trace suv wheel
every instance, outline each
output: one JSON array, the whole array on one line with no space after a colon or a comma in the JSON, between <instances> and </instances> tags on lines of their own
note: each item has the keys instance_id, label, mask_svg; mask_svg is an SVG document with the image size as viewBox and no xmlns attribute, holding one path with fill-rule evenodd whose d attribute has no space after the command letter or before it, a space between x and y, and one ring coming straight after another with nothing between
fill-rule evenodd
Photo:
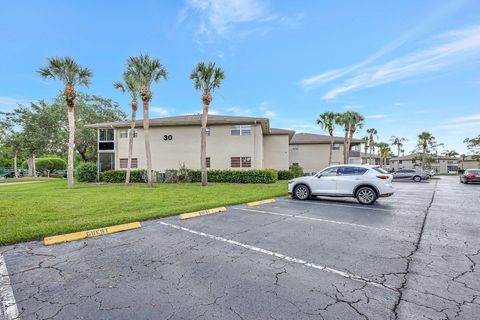
<instances>
[{"instance_id":1,"label":"suv wheel","mask_svg":"<svg viewBox=\"0 0 480 320\"><path fill-rule=\"evenodd\" d=\"M366 205L370 205L374 203L377 199L377 196L375 190L370 187L362 187L357 191L356 195L357 201L361 204Z\"/></svg>"},{"instance_id":2,"label":"suv wheel","mask_svg":"<svg viewBox=\"0 0 480 320\"><path fill-rule=\"evenodd\" d=\"M305 200L309 198L310 196L310 191L308 187L306 185L300 184L301 185L297 185L294 189L294 191L293 193L295 198L301 200Z\"/></svg>"},{"instance_id":3,"label":"suv wheel","mask_svg":"<svg viewBox=\"0 0 480 320\"><path fill-rule=\"evenodd\" d=\"M421 182L422 178L420 176L416 176L412 179L416 182Z\"/></svg>"}]
</instances>

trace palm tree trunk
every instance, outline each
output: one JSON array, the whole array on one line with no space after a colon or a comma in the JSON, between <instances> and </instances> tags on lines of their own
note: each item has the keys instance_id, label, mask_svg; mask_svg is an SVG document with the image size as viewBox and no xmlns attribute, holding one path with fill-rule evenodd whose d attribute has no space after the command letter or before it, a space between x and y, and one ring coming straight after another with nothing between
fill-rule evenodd
<instances>
[{"instance_id":1,"label":"palm tree trunk","mask_svg":"<svg viewBox=\"0 0 480 320\"><path fill-rule=\"evenodd\" d=\"M333 150L334 140L333 135L330 135L330 142L329 159L329 166L331 165L332 161L332 156Z\"/></svg>"},{"instance_id":2,"label":"palm tree trunk","mask_svg":"<svg viewBox=\"0 0 480 320\"><path fill-rule=\"evenodd\" d=\"M347 155L348 139L348 129L346 126L345 130L344 139L344 164L347 164L348 162Z\"/></svg>"},{"instance_id":3,"label":"palm tree trunk","mask_svg":"<svg viewBox=\"0 0 480 320\"><path fill-rule=\"evenodd\" d=\"M400 145L398 145L397 154L398 155L397 162L397 172L399 169L399 164L400 150Z\"/></svg>"},{"instance_id":4,"label":"palm tree trunk","mask_svg":"<svg viewBox=\"0 0 480 320\"><path fill-rule=\"evenodd\" d=\"M372 165L372 148L374 147L370 146L369 149L369 165Z\"/></svg>"},{"instance_id":5,"label":"palm tree trunk","mask_svg":"<svg viewBox=\"0 0 480 320\"><path fill-rule=\"evenodd\" d=\"M127 186L129 185L131 172L131 167L133 148L133 142L135 126L136 118L136 111L132 111L132 118L129 135L129 140L128 159L127 168L125 184Z\"/></svg>"},{"instance_id":6,"label":"palm tree trunk","mask_svg":"<svg viewBox=\"0 0 480 320\"><path fill-rule=\"evenodd\" d=\"M149 126L149 101L147 100L143 100L143 123L145 144L147 165L147 177L148 187L152 187L153 186L152 177L152 172L151 151L150 147Z\"/></svg>"},{"instance_id":7,"label":"palm tree trunk","mask_svg":"<svg viewBox=\"0 0 480 320\"><path fill-rule=\"evenodd\" d=\"M14 166L14 177L17 178L18 178L17 164L18 152L19 151L15 151L13 162Z\"/></svg>"},{"instance_id":8,"label":"palm tree trunk","mask_svg":"<svg viewBox=\"0 0 480 320\"><path fill-rule=\"evenodd\" d=\"M69 136L68 143L67 166L67 182L69 190L74 188L74 178L73 174L74 160L74 145L75 125L74 114L73 101L68 107L68 113L67 111L68 119Z\"/></svg>"},{"instance_id":9,"label":"palm tree trunk","mask_svg":"<svg viewBox=\"0 0 480 320\"><path fill-rule=\"evenodd\" d=\"M201 123L201 160L201 185L203 186L207 186L208 184L208 175L206 165L206 129L208 117L208 111L209 107L208 103L204 102Z\"/></svg>"}]
</instances>

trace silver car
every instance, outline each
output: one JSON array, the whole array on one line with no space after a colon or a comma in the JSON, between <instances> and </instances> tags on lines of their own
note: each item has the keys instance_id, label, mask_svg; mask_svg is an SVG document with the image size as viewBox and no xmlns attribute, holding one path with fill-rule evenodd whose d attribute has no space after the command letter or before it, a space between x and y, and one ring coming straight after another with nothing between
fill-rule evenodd
<instances>
[{"instance_id":1,"label":"silver car","mask_svg":"<svg viewBox=\"0 0 480 320\"><path fill-rule=\"evenodd\" d=\"M430 179L430 175L426 172L421 170L411 169L400 169L393 174L393 180L400 181L410 181L421 182L422 180L426 180Z\"/></svg>"}]
</instances>

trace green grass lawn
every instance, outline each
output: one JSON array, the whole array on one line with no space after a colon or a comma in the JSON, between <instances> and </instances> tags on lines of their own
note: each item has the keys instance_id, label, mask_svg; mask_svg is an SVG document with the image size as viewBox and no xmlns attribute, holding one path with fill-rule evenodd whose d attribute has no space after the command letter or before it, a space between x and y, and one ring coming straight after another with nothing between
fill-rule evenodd
<instances>
[{"instance_id":1,"label":"green grass lawn","mask_svg":"<svg viewBox=\"0 0 480 320\"><path fill-rule=\"evenodd\" d=\"M74 190L67 190L66 185L66 180L60 179L42 183L6 186L0 187L0 245L11 244L24 241L38 239L48 236L130 222L145 220L174 215L182 213L270 198L287 194L287 181L280 181L274 184L211 184L205 188L201 188L200 184L168 184L156 185L152 188L147 188L145 184L138 184L127 187L121 184L88 184L76 183Z\"/></svg>"},{"instance_id":2,"label":"green grass lawn","mask_svg":"<svg viewBox=\"0 0 480 320\"><path fill-rule=\"evenodd\" d=\"M44 181L59 180L62 178L56 178L38 177L21 177L19 178L0 178L0 184L3 183L21 182L40 181Z\"/></svg>"}]
</instances>

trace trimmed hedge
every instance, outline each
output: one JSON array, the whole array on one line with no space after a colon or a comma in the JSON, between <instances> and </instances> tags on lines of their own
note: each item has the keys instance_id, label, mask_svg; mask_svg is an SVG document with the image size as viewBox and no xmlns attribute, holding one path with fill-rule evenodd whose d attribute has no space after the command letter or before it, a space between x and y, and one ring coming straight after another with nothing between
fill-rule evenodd
<instances>
[{"instance_id":1,"label":"trimmed hedge","mask_svg":"<svg viewBox=\"0 0 480 320\"><path fill-rule=\"evenodd\" d=\"M208 182L227 183L275 183L278 179L278 174L276 170L270 169L265 170L208 170ZM191 176L192 182L201 182L201 170L191 170Z\"/></svg>"},{"instance_id":2,"label":"trimmed hedge","mask_svg":"<svg viewBox=\"0 0 480 320\"><path fill-rule=\"evenodd\" d=\"M289 180L294 178L294 175L292 171L288 170L282 170L278 171L278 180Z\"/></svg>"},{"instance_id":3,"label":"trimmed hedge","mask_svg":"<svg viewBox=\"0 0 480 320\"><path fill-rule=\"evenodd\" d=\"M82 163L77 167L76 171L77 175L76 175L79 182L95 182L97 179L98 166L94 163Z\"/></svg>"},{"instance_id":4,"label":"trimmed hedge","mask_svg":"<svg viewBox=\"0 0 480 320\"><path fill-rule=\"evenodd\" d=\"M302 167L300 165L296 164L295 164L291 166L290 167L290 171L292 172L293 176L293 178L295 178L299 177L304 176L304 172Z\"/></svg>"},{"instance_id":5,"label":"trimmed hedge","mask_svg":"<svg viewBox=\"0 0 480 320\"><path fill-rule=\"evenodd\" d=\"M100 177L101 181L103 181L109 183L121 183L125 182L126 176L126 170L110 170L103 172ZM144 170L131 170L130 181L130 182L135 183L141 183L146 182L146 171Z\"/></svg>"}]
</instances>

